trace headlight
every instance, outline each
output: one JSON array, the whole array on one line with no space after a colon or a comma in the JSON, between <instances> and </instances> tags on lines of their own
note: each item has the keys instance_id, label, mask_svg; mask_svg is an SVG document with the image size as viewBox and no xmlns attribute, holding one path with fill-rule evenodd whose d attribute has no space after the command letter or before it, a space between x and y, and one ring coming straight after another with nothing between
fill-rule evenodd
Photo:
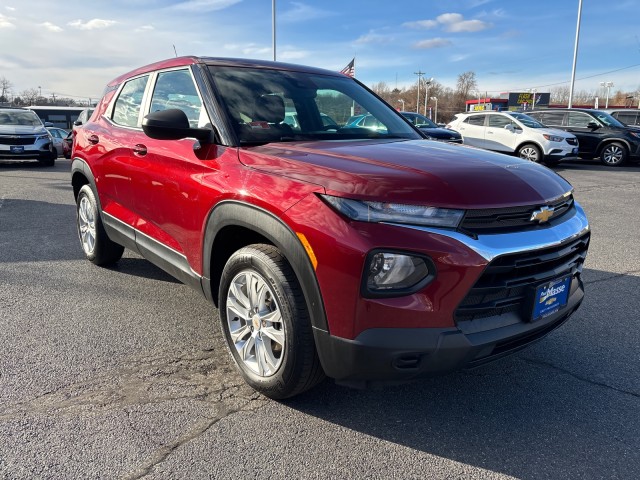
<instances>
[{"instance_id":1,"label":"headlight","mask_svg":"<svg viewBox=\"0 0 640 480\"><path fill-rule=\"evenodd\" d=\"M564 139L563 137L546 134L543 134L544 138L550 141L555 142L560 142L564 141Z\"/></svg>"},{"instance_id":2,"label":"headlight","mask_svg":"<svg viewBox=\"0 0 640 480\"><path fill-rule=\"evenodd\" d=\"M449 209L427 206L393 203L384 202L364 201L326 195L320 195L324 200L344 215L353 220L375 223L382 222L410 224L414 225L456 228L459 224L464 214L464 210Z\"/></svg>"},{"instance_id":3,"label":"headlight","mask_svg":"<svg viewBox=\"0 0 640 480\"><path fill-rule=\"evenodd\" d=\"M37 140L51 140L51 137L47 134L43 135L39 135L37 138Z\"/></svg>"},{"instance_id":4,"label":"headlight","mask_svg":"<svg viewBox=\"0 0 640 480\"><path fill-rule=\"evenodd\" d=\"M404 252L384 251L376 250L369 253L366 260L362 288L362 295L366 297L397 296L408 295L422 289L435 278L436 271L433 262L427 257Z\"/></svg>"}]
</instances>

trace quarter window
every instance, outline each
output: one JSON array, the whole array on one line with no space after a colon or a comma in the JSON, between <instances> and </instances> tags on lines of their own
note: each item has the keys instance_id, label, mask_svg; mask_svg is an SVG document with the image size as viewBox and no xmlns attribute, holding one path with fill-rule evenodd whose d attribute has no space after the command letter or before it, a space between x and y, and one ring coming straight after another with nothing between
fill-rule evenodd
<instances>
[{"instance_id":1,"label":"quarter window","mask_svg":"<svg viewBox=\"0 0 640 480\"><path fill-rule=\"evenodd\" d=\"M134 127L138 126L142 100L143 96L149 76L139 77L129 81L124 85L114 106L114 110L112 119L114 123L125 126Z\"/></svg>"}]
</instances>

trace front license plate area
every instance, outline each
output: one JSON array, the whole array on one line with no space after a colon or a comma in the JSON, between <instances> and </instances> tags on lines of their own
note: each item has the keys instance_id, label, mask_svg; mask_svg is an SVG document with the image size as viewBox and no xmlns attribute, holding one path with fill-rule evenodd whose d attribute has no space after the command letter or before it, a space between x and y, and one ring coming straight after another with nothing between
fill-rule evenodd
<instances>
[{"instance_id":1,"label":"front license plate area","mask_svg":"<svg viewBox=\"0 0 640 480\"><path fill-rule=\"evenodd\" d=\"M10 153L19 154L23 153L24 151L24 146L10 146Z\"/></svg>"},{"instance_id":2,"label":"front license plate area","mask_svg":"<svg viewBox=\"0 0 640 480\"><path fill-rule=\"evenodd\" d=\"M532 312L531 321L536 321L549 316L559 311L567 305L569 295L572 277L568 276L550 281L540 285L536 288L534 298L534 303Z\"/></svg>"}]
</instances>

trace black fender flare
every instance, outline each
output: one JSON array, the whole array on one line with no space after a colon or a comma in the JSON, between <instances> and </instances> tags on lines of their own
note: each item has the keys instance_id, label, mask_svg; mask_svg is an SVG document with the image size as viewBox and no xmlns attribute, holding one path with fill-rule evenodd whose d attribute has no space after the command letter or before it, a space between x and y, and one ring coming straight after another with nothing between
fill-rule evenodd
<instances>
[{"instance_id":1,"label":"black fender flare","mask_svg":"<svg viewBox=\"0 0 640 480\"><path fill-rule=\"evenodd\" d=\"M229 200L217 204L211 211L206 222L203 246L203 291L212 302L217 295L217 289L219 285L219 276L211 270L216 239L219 232L229 226L241 227L251 230L264 237L274 244L287 259L294 271L302 288L309 311L312 325L316 329L328 332L328 328L323 301L314 268L304 247L297 236L285 222L272 213L254 205L237 201Z\"/></svg>"},{"instance_id":2,"label":"black fender flare","mask_svg":"<svg viewBox=\"0 0 640 480\"><path fill-rule=\"evenodd\" d=\"M98 204L99 212L102 212L102 210L99 196L97 191L95 177L91 169L87 163L83 160L78 158L73 158L71 166L71 173L72 185L74 189L74 197L77 197L77 191L80 189L76 187L74 180L73 180L77 172L88 180L89 184L93 191L96 201Z\"/></svg>"}]
</instances>

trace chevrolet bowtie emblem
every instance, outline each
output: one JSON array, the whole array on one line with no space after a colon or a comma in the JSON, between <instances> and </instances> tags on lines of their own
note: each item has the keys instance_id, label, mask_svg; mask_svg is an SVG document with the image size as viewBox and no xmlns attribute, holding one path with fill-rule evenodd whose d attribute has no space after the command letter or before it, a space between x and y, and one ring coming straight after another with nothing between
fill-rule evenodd
<instances>
[{"instance_id":1,"label":"chevrolet bowtie emblem","mask_svg":"<svg viewBox=\"0 0 640 480\"><path fill-rule=\"evenodd\" d=\"M552 217L554 213L554 209L550 207L544 206L538 210L534 211L531 216L530 221L536 221L540 223L546 222Z\"/></svg>"}]
</instances>

